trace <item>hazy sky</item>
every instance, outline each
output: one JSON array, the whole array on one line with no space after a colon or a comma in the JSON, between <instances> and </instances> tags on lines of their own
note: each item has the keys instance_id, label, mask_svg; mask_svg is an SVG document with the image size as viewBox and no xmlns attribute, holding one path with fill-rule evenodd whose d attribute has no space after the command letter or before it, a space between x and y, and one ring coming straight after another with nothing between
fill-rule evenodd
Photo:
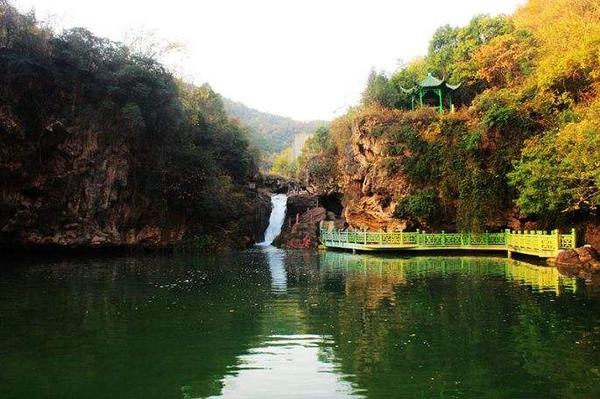
<instances>
[{"instance_id":1,"label":"hazy sky","mask_svg":"<svg viewBox=\"0 0 600 399\"><path fill-rule=\"evenodd\" d=\"M257 109L302 120L331 118L357 102L371 68L390 72L396 69L398 59L408 60L426 52L428 41L437 27L444 24L463 25L474 15L480 13L511 13L523 0L304 0L75 0L12 0L22 10L35 9L41 19L50 18L58 28L82 26L101 36L121 41L128 32L153 31L160 37L181 43L185 52L170 61L181 76L196 83L208 82L218 93Z\"/></svg>"}]
</instances>

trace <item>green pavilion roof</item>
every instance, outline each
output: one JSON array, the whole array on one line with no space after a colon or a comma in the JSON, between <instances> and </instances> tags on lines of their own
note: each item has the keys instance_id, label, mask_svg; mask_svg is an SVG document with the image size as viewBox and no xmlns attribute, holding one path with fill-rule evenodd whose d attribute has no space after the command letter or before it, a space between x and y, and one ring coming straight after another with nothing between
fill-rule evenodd
<instances>
[{"instance_id":1,"label":"green pavilion roof","mask_svg":"<svg viewBox=\"0 0 600 399\"><path fill-rule=\"evenodd\" d=\"M447 89L451 91L454 91L460 87L461 83L454 85L449 84L443 79L439 79L428 72L428 76L424 79L416 83L415 87L409 89L401 88L402 91L408 94L414 93L421 89L429 89L440 88Z\"/></svg>"},{"instance_id":2,"label":"green pavilion roof","mask_svg":"<svg viewBox=\"0 0 600 399\"><path fill-rule=\"evenodd\" d=\"M444 110L444 98L445 96L450 105L451 112L455 111L452 102L452 93L459 88L462 84L452 85L448 84L444 79L440 79L434 76L429 72L426 78L418 82L411 88L407 89L400 87L403 92L410 95L411 105L411 109L415 110L415 104L417 100L421 107L424 105L424 97L428 94L432 94L438 98L438 105L439 113L442 114Z\"/></svg>"},{"instance_id":3,"label":"green pavilion roof","mask_svg":"<svg viewBox=\"0 0 600 399\"><path fill-rule=\"evenodd\" d=\"M422 87L437 87L441 86L444 82L444 80L441 80L435 77L430 73L428 73L428 76L424 79L422 81L418 82L418 85Z\"/></svg>"}]
</instances>

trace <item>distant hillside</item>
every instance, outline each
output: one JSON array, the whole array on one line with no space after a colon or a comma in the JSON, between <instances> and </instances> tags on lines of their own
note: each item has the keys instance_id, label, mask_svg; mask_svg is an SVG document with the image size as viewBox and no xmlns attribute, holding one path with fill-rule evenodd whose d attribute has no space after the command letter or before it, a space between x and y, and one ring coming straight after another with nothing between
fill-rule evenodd
<instances>
[{"instance_id":1,"label":"distant hillside","mask_svg":"<svg viewBox=\"0 0 600 399\"><path fill-rule=\"evenodd\" d=\"M248 107L244 104L223 98L224 107L228 115L232 118L238 119L245 125L252 129L251 142L261 150L268 154L279 153L288 146L292 145L297 135L304 133L313 133L319 126L326 125L327 121L316 121L302 122L294 120L290 118L262 112Z\"/></svg>"}]
</instances>

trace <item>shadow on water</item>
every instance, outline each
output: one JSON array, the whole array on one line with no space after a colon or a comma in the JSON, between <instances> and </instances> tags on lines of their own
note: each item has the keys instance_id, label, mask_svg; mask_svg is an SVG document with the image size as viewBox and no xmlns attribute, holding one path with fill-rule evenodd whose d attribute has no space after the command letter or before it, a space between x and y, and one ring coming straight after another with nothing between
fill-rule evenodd
<instances>
[{"instance_id":1,"label":"shadow on water","mask_svg":"<svg viewBox=\"0 0 600 399\"><path fill-rule=\"evenodd\" d=\"M220 380L239 354L245 351L259 331L258 317L268 296L261 288L269 283L269 277L262 269L262 260L234 257L225 262L217 258L201 258L141 257L104 260L80 260L44 264L22 265L0 276L0 359L2 366L0 373L0 398L71 397L101 398L132 397L176 398L188 395L204 397L221 392Z\"/></svg>"},{"instance_id":2,"label":"shadow on water","mask_svg":"<svg viewBox=\"0 0 600 399\"><path fill-rule=\"evenodd\" d=\"M600 396L600 301L575 280L560 275L555 269L490 257L382 257L329 252L283 251L270 246L219 257L142 257L14 263L0 274L0 398L84 397L89 398L122 398L351 397L386 398L395 397L556 397L587 398Z\"/></svg>"}]
</instances>

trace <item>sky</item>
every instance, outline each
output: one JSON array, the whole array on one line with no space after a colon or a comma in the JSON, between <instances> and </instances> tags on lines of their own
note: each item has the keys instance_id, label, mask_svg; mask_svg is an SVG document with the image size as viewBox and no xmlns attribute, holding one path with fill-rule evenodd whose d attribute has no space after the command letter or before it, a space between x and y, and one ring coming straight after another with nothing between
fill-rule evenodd
<instances>
[{"instance_id":1,"label":"sky","mask_svg":"<svg viewBox=\"0 0 600 399\"><path fill-rule=\"evenodd\" d=\"M118 41L125 41L142 33L181 45L181 50L164 58L165 63L180 77L197 84L207 82L220 94L259 110L303 120L330 119L358 102L369 73L373 69L390 73L397 69L399 59L405 61L426 53L429 40L437 27L446 24L459 26L465 24L476 14L512 13L523 0L281 0L12 0L21 11L35 10L39 19L49 22L56 29L84 27L98 35Z\"/></svg>"}]
</instances>

